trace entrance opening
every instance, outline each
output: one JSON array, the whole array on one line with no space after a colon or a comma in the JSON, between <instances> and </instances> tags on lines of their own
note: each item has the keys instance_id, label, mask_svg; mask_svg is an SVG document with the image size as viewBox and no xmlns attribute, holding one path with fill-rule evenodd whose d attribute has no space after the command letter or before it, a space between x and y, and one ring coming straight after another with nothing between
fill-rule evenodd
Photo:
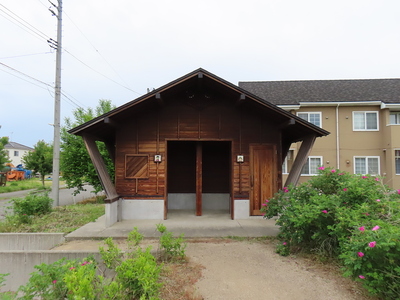
<instances>
[{"instance_id":1,"label":"entrance opening","mask_svg":"<svg viewBox=\"0 0 400 300\"><path fill-rule=\"evenodd\" d=\"M231 145L231 141L168 141L167 148L167 170L168 181L167 185L168 195L168 210L185 210L200 215L215 212L219 212L230 213L230 184L231 164L230 166ZM201 178L195 177L199 171L197 168L200 164ZM200 190L201 195L196 195Z\"/></svg>"}]
</instances>

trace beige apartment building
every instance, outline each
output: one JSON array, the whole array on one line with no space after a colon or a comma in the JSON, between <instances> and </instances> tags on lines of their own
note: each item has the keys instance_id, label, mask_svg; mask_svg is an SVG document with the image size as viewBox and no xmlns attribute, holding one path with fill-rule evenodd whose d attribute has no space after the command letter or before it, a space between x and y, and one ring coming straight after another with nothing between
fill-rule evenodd
<instances>
[{"instance_id":1,"label":"beige apartment building","mask_svg":"<svg viewBox=\"0 0 400 300\"><path fill-rule=\"evenodd\" d=\"M304 182L317 173L319 166L332 167L355 174L382 175L384 183L392 188L400 189L400 79L367 79L363 80L274 81L250 82L239 82L240 87L330 132L330 135L316 140L314 146L302 171L300 182ZM292 144L283 166L283 173L288 173L299 148L300 144Z\"/></svg>"}]
</instances>

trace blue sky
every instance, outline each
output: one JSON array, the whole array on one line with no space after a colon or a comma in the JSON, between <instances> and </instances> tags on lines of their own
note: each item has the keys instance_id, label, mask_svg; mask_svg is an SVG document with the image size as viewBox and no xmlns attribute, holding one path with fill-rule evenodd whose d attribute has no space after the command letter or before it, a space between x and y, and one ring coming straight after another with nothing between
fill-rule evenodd
<instances>
[{"instance_id":1,"label":"blue sky","mask_svg":"<svg viewBox=\"0 0 400 300\"><path fill-rule=\"evenodd\" d=\"M117 107L147 92L147 88L156 88L201 67L235 84L239 81L270 80L304 80L372 78L400 78L400 2L395 0L368 1L350 0L325 1L309 0L252 0L244 1L210 0L196 1L172 0L168 1L88 0L63 0L63 21L62 88L68 98L62 96L61 109L61 118L70 117L72 111L78 107L95 107L100 99L110 99ZM31 147L40 140L53 142L54 104L55 52L49 47L45 37L56 39L56 20L47 9L52 5L46 0L2 0L0 4L0 136L9 136L11 140Z\"/></svg>"}]
</instances>

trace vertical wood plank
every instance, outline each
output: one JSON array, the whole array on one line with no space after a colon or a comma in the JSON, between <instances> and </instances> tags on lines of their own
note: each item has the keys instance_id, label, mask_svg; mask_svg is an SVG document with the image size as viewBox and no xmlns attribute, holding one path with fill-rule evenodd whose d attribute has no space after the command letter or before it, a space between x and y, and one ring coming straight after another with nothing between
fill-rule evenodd
<instances>
[{"instance_id":1,"label":"vertical wood plank","mask_svg":"<svg viewBox=\"0 0 400 300\"><path fill-rule=\"evenodd\" d=\"M201 216L202 214L202 143L197 141L196 146L196 216Z\"/></svg>"}]
</instances>

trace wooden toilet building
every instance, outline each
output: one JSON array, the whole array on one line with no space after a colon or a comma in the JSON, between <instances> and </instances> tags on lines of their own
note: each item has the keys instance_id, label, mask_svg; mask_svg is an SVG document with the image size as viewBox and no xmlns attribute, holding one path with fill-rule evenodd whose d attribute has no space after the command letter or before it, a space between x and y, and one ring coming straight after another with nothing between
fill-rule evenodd
<instances>
[{"instance_id":1,"label":"wooden toilet building","mask_svg":"<svg viewBox=\"0 0 400 300\"><path fill-rule=\"evenodd\" d=\"M282 164L292 142L303 141L285 185L296 184L316 137L327 136L328 132L274 105L203 69L198 69L184 76L69 131L70 133L82 136L106 193L106 226L110 226L116 222L125 219L166 219L170 210L186 210L199 216L210 210L218 210L230 215L232 219L241 219L260 214L261 205L282 187ZM96 141L104 142L115 164L115 183L111 180L96 146Z\"/></svg>"}]
</instances>

